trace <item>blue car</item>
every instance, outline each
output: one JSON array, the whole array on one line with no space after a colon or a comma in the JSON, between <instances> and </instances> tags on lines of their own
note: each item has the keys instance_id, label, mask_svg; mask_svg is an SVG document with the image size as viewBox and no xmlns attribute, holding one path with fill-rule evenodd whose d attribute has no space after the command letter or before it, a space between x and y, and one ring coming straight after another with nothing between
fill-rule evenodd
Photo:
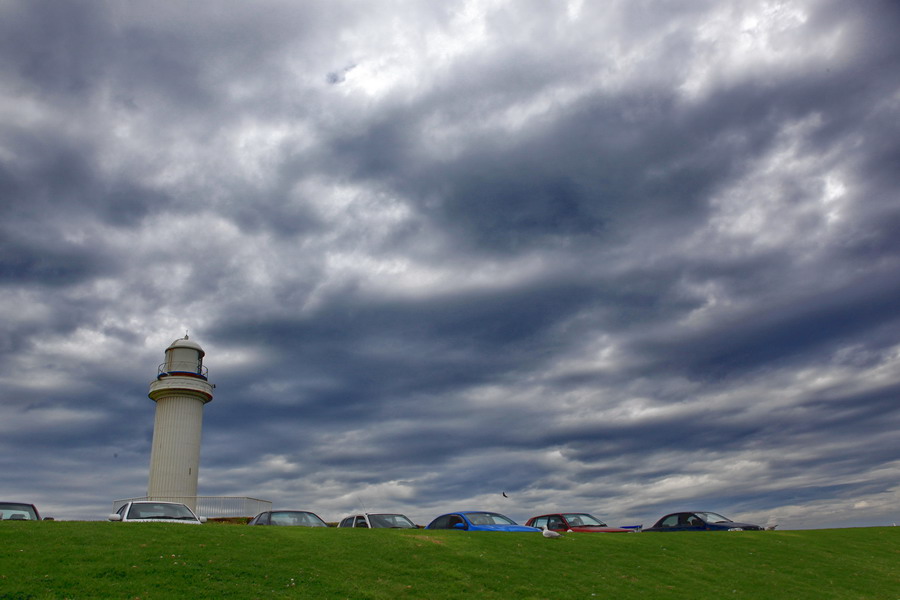
<instances>
[{"instance_id":1,"label":"blue car","mask_svg":"<svg viewBox=\"0 0 900 600\"><path fill-rule=\"evenodd\" d=\"M540 529L516 524L512 519L498 513L482 511L465 511L461 512L450 513L437 517L425 529L454 529L470 531L533 532L540 532Z\"/></svg>"}]
</instances>

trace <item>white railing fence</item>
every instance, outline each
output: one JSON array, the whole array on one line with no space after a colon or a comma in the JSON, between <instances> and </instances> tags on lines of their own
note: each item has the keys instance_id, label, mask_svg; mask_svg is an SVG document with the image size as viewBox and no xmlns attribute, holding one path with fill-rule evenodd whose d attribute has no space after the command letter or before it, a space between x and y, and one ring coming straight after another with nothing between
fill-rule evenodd
<instances>
[{"instance_id":1,"label":"white railing fence","mask_svg":"<svg viewBox=\"0 0 900 600\"><path fill-rule=\"evenodd\" d=\"M255 498L243 497L198 496L156 496L152 497L141 497L116 500L113 503L113 513L126 503L132 501L145 501L150 500L182 503L192 508L197 515L212 518L241 517L251 517L272 508L272 502Z\"/></svg>"}]
</instances>

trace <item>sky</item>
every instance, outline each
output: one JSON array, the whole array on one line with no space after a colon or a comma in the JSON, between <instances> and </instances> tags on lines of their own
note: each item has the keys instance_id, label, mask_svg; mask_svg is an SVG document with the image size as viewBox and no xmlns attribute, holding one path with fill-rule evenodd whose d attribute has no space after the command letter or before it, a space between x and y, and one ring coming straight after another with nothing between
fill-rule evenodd
<instances>
[{"instance_id":1,"label":"sky","mask_svg":"<svg viewBox=\"0 0 900 600\"><path fill-rule=\"evenodd\" d=\"M105 519L114 500L146 494L155 405L146 395L169 344L186 333L203 347L216 398L204 408L199 494L254 497L335 520L359 510L403 512L421 524L454 509L496 510L519 520L555 510L590 512L613 525L651 524L667 512L710 509L732 518L789 529L890 525L900 518L900 6L889 0L848 4L836 0L384 1L139 2L0 0L0 500L30 501L56 519Z\"/></svg>"}]
</instances>

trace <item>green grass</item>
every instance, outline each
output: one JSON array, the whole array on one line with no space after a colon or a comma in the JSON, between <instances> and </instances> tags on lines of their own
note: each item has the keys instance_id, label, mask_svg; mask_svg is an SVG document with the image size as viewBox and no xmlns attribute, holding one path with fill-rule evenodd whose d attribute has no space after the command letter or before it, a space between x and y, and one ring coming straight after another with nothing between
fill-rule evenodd
<instances>
[{"instance_id":1,"label":"green grass","mask_svg":"<svg viewBox=\"0 0 900 600\"><path fill-rule=\"evenodd\" d=\"M4 522L0 524L0 598L76 599L261 598L383 598L624 599L631 598L900 599L900 528L881 528L768 532L660 534L573 534L551 541L538 534L470 533L453 531L321 529L234 526L214 524L199 526L89 522Z\"/></svg>"}]
</instances>

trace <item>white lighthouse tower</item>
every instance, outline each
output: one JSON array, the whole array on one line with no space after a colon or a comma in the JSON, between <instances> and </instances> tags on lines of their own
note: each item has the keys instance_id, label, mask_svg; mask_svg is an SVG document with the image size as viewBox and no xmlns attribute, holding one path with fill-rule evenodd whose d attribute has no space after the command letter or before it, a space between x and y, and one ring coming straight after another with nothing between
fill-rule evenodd
<instances>
[{"instance_id":1,"label":"white lighthouse tower","mask_svg":"<svg viewBox=\"0 0 900 600\"><path fill-rule=\"evenodd\" d=\"M212 400L214 386L208 382L206 369L203 365L204 352L200 346L186 336L175 341L165 350L165 362L160 365L157 379L150 384L149 397L156 402L156 410L147 496L151 499L182 502L196 510L196 503L203 410L204 405Z\"/></svg>"}]
</instances>

